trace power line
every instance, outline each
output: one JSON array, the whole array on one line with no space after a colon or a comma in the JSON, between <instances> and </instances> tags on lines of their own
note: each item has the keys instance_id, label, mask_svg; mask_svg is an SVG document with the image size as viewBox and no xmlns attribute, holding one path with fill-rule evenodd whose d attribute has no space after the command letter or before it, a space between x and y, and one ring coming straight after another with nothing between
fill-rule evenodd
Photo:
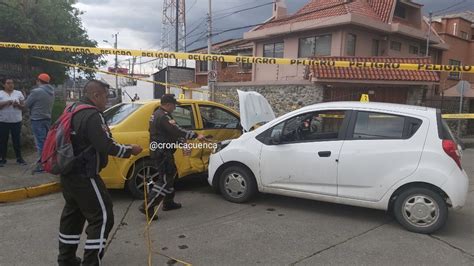
<instances>
[{"instance_id":1,"label":"power line","mask_svg":"<svg viewBox=\"0 0 474 266\"><path fill-rule=\"evenodd\" d=\"M217 20L230 16L236 14L246 11L252 10L255 9L269 5L273 4L273 2L269 2L264 4L263 4L247 8L243 9L228 13L221 15L214 19L214 21Z\"/></svg>"},{"instance_id":2,"label":"power line","mask_svg":"<svg viewBox=\"0 0 474 266\"><path fill-rule=\"evenodd\" d=\"M198 42L203 40L207 38L207 32L204 32L202 35L192 42L186 45L189 47Z\"/></svg>"},{"instance_id":3,"label":"power line","mask_svg":"<svg viewBox=\"0 0 474 266\"><path fill-rule=\"evenodd\" d=\"M226 11L241 7L245 6L249 4L251 4L251 2L255 2L255 0L254 1L250 1L244 4L238 5L232 7L219 10L215 11L213 11L214 14L218 14L223 12ZM261 1L263 0L259 0L257 1Z\"/></svg>"},{"instance_id":4,"label":"power line","mask_svg":"<svg viewBox=\"0 0 474 266\"><path fill-rule=\"evenodd\" d=\"M469 0L463 0L459 2L450 6L449 6L446 8L439 10L433 12L433 14L435 14L436 15L448 10L452 8L460 5L468 1Z\"/></svg>"},{"instance_id":5,"label":"power line","mask_svg":"<svg viewBox=\"0 0 474 266\"><path fill-rule=\"evenodd\" d=\"M315 10L310 11L301 13L296 15L290 16L289 17L277 20L272 20L272 21L255 24L244 26L229 29L221 31L215 34L213 34L214 36L222 34L228 32L244 29L252 27L267 25L275 23L279 23L291 20L300 17L313 13L329 9L347 4L343 2L333 5L329 6Z\"/></svg>"}]
</instances>

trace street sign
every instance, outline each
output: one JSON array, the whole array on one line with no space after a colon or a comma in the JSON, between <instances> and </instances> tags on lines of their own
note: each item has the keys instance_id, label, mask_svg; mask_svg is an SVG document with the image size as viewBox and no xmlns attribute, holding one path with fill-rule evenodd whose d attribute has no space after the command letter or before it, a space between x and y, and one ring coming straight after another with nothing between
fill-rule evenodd
<instances>
[{"instance_id":1,"label":"street sign","mask_svg":"<svg viewBox=\"0 0 474 266\"><path fill-rule=\"evenodd\" d=\"M456 89L459 93L460 95L465 96L466 91L471 88L471 84L469 82L465 80L460 80L456 86Z\"/></svg>"},{"instance_id":2,"label":"street sign","mask_svg":"<svg viewBox=\"0 0 474 266\"><path fill-rule=\"evenodd\" d=\"M215 70L211 70L210 72L209 70L208 76L208 80L212 82L218 81L217 80L217 72Z\"/></svg>"}]
</instances>

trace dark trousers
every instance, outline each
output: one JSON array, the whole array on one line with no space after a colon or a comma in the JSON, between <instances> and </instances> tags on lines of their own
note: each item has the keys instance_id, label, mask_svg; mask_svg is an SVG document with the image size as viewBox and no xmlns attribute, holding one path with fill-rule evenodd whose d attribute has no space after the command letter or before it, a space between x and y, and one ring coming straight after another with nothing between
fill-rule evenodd
<instances>
[{"instance_id":1,"label":"dark trousers","mask_svg":"<svg viewBox=\"0 0 474 266\"><path fill-rule=\"evenodd\" d=\"M11 134L13 146L16 156L17 160L22 158L21 151L20 140L22 124L21 122L15 123L8 123L0 122L0 159L6 159L7 153L7 146L10 133Z\"/></svg>"},{"instance_id":2,"label":"dark trousers","mask_svg":"<svg viewBox=\"0 0 474 266\"><path fill-rule=\"evenodd\" d=\"M153 186L149 193L147 198L148 210L150 212L163 201L164 205L174 201L175 192L174 189L174 184L175 178L177 171L174 160L173 153L171 152L164 152L164 153L153 155L151 157L155 164L158 169L159 174L157 180L153 182Z\"/></svg>"},{"instance_id":3,"label":"dark trousers","mask_svg":"<svg viewBox=\"0 0 474 266\"><path fill-rule=\"evenodd\" d=\"M66 202L61 216L59 234L59 252L58 261L59 265L76 265L76 253L85 222L87 219L88 225L86 229L87 237L82 265L99 265L104 253L107 239L114 223L113 206L112 201L103 181L99 176L90 178L84 176L71 174L66 176L61 176L61 182L63 189L63 196Z\"/></svg>"}]
</instances>

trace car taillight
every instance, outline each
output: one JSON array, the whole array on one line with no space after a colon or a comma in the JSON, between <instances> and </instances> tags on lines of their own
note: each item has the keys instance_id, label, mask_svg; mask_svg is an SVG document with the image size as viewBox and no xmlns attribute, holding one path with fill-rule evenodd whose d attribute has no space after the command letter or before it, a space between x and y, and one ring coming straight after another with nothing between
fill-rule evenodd
<instances>
[{"instance_id":1,"label":"car taillight","mask_svg":"<svg viewBox=\"0 0 474 266\"><path fill-rule=\"evenodd\" d=\"M453 140L443 140L442 143L443 150L447 153L446 154L450 156L456 163L461 170L462 168L461 163L461 159L460 154L458 150L457 145Z\"/></svg>"}]
</instances>

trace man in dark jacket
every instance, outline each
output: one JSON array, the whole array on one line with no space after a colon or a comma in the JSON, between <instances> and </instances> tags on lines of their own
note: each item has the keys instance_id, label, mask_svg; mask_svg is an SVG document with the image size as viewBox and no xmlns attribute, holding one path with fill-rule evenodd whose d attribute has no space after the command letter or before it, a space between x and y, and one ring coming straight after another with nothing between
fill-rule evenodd
<instances>
[{"instance_id":1,"label":"man in dark jacket","mask_svg":"<svg viewBox=\"0 0 474 266\"><path fill-rule=\"evenodd\" d=\"M163 199L163 211L167 211L181 208L181 204L174 202L174 182L177 171L175 164L173 155L177 147L172 147L180 142L191 139L205 140L205 136L196 133L192 131L188 131L180 127L173 118L171 114L175 110L178 103L172 94L166 94L162 96L160 106L150 118L150 155L153 162L158 169L159 175L157 182L153 184L153 189L148 193L147 203L148 211L146 210L145 203L138 209L144 214L148 213L149 218L154 219L158 218L154 214L154 210Z\"/></svg>"},{"instance_id":2,"label":"man in dark jacket","mask_svg":"<svg viewBox=\"0 0 474 266\"><path fill-rule=\"evenodd\" d=\"M59 252L58 261L59 265L80 265L80 259L76 257L76 252L86 219L88 223L86 230L87 237L82 265L99 265L103 255L108 235L113 226L114 220L111 198L99 173L107 164L109 155L121 158L125 158L139 154L142 150L141 146L119 144L114 141L102 113L107 102L108 85L96 80L91 80L86 85L84 89L85 98L78 103L78 105L87 104L95 107L98 109L84 109L75 114L72 119L72 127L74 132L71 137L74 153L77 158L69 172L61 175L61 182L63 189L63 195L66 202L61 216L59 238Z\"/></svg>"}]
</instances>

